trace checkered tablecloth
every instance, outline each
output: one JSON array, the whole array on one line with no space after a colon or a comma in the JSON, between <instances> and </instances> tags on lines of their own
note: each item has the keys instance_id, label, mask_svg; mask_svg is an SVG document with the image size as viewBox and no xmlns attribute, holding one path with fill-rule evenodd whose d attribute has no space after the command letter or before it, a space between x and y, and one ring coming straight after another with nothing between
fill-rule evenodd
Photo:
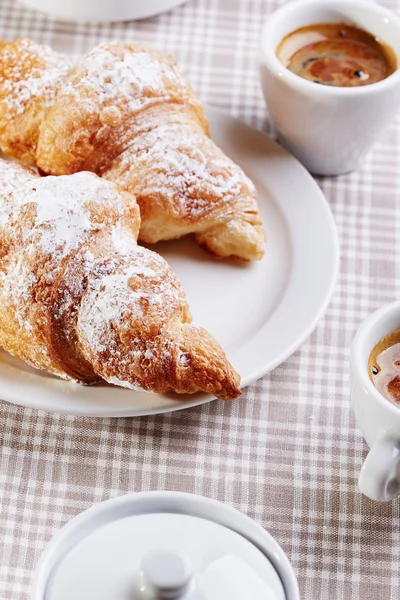
<instances>
[{"instance_id":1,"label":"checkered tablecloth","mask_svg":"<svg viewBox=\"0 0 400 600\"><path fill-rule=\"evenodd\" d=\"M400 295L400 122L398 118L377 144L361 170L348 176L318 180L333 210L339 232L342 254L340 277L327 315L307 342L285 364L247 389L242 400L231 403L213 402L204 406L164 416L134 419L93 419L49 414L0 403L0 599L28 600L33 570L44 547L55 532L73 516L97 502L131 491L162 489L188 491L214 498L236 507L266 527L285 549L298 576L303 600L398 600L400 596L400 501L378 505L361 496L355 483L367 449L350 410L348 371L350 342L359 323L372 311ZM28 36L61 51L81 54L99 42L111 39L139 40L172 52L186 71L203 101L219 107L272 134L258 82L258 48L261 23L283 0L192 0L170 13L143 22L109 25L77 25L62 23L22 8L13 0L0 0L0 37ZM389 8L400 11L400 1L385 1Z\"/></svg>"}]
</instances>

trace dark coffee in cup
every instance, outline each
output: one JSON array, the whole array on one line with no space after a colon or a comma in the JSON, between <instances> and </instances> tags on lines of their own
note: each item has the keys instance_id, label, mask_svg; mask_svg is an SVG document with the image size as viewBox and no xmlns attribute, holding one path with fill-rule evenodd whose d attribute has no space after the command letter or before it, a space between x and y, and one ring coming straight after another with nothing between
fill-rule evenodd
<instances>
[{"instance_id":1,"label":"dark coffee in cup","mask_svg":"<svg viewBox=\"0 0 400 600\"><path fill-rule=\"evenodd\" d=\"M391 402L400 407L400 329L382 339L373 349L370 355L368 367L371 380L378 391Z\"/></svg>"},{"instance_id":2,"label":"dark coffee in cup","mask_svg":"<svg viewBox=\"0 0 400 600\"><path fill-rule=\"evenodd\" d=\"M397 60L393 49L381 40L370 33L357 27L343 23L320 23L304 27L292 32L282 40L277 50L277 55L280 61L291 71L301 77L318 84L340 87L355 87L373 84L390 76L397 68Z\"/></svg>"}]
</instances>

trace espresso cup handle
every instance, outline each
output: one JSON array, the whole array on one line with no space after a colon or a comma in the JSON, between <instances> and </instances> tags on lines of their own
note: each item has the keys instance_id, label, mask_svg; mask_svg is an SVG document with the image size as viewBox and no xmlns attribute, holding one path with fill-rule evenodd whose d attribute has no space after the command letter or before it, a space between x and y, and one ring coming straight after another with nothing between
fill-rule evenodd
<instances>
[{"instance_id":1,"label":"espresso cup handle","mask_svg":"<svg viewBox=\"0 0 400 600\"><path fill-rule=\"evenodd\" d=\"M360 490L363 494L373 500L382 502L389 501L397 497L400 493L400 482L396 475L396 467L400 460L400 440L387 435L383 435L375 441L368 454L361 469L358 482Z\"/></svg>"}]
</instances>

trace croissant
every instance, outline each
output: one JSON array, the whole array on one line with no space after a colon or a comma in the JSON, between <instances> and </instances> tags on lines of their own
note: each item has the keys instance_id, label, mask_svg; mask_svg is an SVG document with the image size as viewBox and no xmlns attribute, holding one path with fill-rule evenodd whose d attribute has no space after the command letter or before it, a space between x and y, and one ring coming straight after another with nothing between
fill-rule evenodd
<instances>
[{"instance_id":1,"label":"croissant","mask_svg":"<svg viewBox=\"0 0 400 600\"><path fill-rule=\"evenodd\" d=\"M0 346L35 367L69 380L90 384L103 380L123 387L163 393L171 390L180 393L192 393L202 390L223 399L232 399L240 395L238 375L229 364L221 348L208 332L192 325L187 301L177 278L164 260L154 252L138 246L136 242L140 224L139 209L133 196L121 191L112 183L86 172L60 177L40 177L29 168L0 160Z\"/></svg>"},{"instance_id":2,"label":"croissant","mask_svg":"<svg viewBox=\"0 0 400 600\"><path fill-rule=\"evenodd\" d=\"M260 259L264 252L265 235L257 206L255 187L239 167L224 154L209 137L209 128L201 105L171 57L161 52L150 51L140 45L117 42L98 46L67 74L61 64L59 78L53 75L59 57L49 49L23 39L3 44L0 50L0 148L9 155L38 165L43 172L59 176L85 170L92 171L116 183L136 196L141 212L141 226L139 239L147 244L195 233L198 242L220 258L233 256L248 260Z\"/></svg>"}]
</instances>

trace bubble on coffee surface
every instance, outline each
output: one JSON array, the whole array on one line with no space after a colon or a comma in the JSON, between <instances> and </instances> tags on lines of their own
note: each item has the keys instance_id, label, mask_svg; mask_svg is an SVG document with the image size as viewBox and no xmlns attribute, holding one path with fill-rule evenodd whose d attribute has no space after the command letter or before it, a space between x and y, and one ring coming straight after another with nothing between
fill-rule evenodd
<instances>
[{"instance_id":1,"label":"bubble on coffee surface","mask_svg":"<svg viewBox=\"0 0 400 600\"><path fill-rule=\"evenodd\" d=\"M371 379L378 391L386 398L390 401L400 406L400 331L397 331L380 341L375 347L371 353L369 361L369 370Z\"/></svg>"}]
</instances>

